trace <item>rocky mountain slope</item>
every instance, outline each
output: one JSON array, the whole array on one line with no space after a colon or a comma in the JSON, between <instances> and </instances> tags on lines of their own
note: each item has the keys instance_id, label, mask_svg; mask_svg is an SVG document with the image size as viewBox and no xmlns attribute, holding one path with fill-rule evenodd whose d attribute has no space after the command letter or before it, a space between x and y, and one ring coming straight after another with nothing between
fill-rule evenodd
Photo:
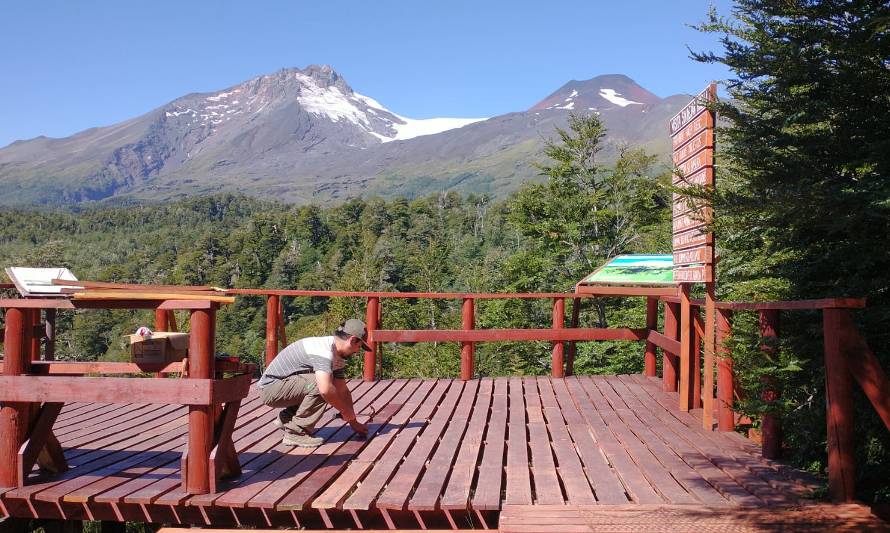
<instances>
[{"instance_id":1,"label":"rocky mountain slope","mask_svg":"<svg viewBox=\"0 0 890 533\"><path fill-rule=\"evenodd\" d=\"M683 95L661 99L622 75L601 76L585 81L571 81L527 110L486 119L438 119L414 120L399 116L371 98L357 93L330 66L311 66L304 69L285 69L212 93L186 95L134 119L107 127L93 128L62 139L40 138L16 142L0 150L0 205L56 205L88 201L159 200L231 190L298 203L334 201L358 195L411 196L452 189L503 196L526 180L539 178L532 162L540 160L544 140L554 136L554 128L564 126L570 112L599 114L609 129L607 157L621 144L640 146L666 157L668 149L667 121L690 97Z\"/></svg>"}]
</instances>

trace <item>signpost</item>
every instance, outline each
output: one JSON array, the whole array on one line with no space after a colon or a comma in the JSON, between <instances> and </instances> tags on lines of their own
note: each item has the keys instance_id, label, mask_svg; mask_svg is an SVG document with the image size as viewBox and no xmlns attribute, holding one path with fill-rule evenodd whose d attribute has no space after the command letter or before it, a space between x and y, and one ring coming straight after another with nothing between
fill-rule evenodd
<instances>
[{"instance_id":1,"label":"signpost","mask_svg":"<svg viewBox=\"0 0 890 533\"><path fill-rule=\"evenodd\" d=\"M703 424L709 428L713 406L715 330L714 239L708 227L712 221L713 210L700 199L694 199L681 194L674 194L672 204L673 281L680 283L680 305L681 341L679 388L681 410L688 410L701 405L704 409ZM708 104L716 101L716 84L711 84L669 121L673 152L672 159L675 168L672 184L678 187L696 186L701 187L713 187L715 183L714 162L716 116L713 110L708 109ZM694 333L693 314L690 298L690 286L694 283L704 283L706 289L705 310L704 360L701 399L694 392L698 369L694 359L698 353L698 339Z\"/></svg>"}]
</instances>

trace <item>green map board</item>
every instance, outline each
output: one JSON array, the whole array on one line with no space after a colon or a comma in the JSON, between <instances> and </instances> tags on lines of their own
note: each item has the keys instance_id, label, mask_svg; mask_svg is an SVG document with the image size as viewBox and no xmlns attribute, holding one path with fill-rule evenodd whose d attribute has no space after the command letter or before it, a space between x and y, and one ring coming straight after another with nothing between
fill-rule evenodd
<instances>
[{"instance_id":1,"label":"green map board","mask_svg":"<svg viewBox=\"0 0 890 533\"><path fill-rule=\"evenodd\" d=\"M673 259L671 254L660 254L656 255L621 255L614 258L582 280L580 284L609 284L632 285L673 285Z\"/></svg>"}]
</instances>

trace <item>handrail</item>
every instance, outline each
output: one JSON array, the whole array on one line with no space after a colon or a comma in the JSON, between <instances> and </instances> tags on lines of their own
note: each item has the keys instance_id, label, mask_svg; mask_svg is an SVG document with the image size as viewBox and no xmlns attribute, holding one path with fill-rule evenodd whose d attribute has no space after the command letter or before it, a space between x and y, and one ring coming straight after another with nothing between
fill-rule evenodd
<instances>
[{"instance_id":1,"label":"handrail","mask_svg":"<svg viewBox=\"0 0 890 533\"><path fill-rule=\"evenodd\" d=\"M606 296L638 296L657 295L657 291L646 289L646 294L638 294L635 287L602 287L592 292L579 292L565 293L557 292L535 293L474 293L452 292L390 292L356 291L312 290L242 289L229 289L224 292L229 295L285 296L298 297L351 297L374 298L423 299L535 299L558 298L588 298Z\"/></svg>"},{"instance_id":2,"label":"handrail","mask_svg":"<svg viewBox=\"0 0 890 533\"><path fill-rule=\"evenodd\" d=\"M836 308L843 308L850 309L866 307L866 298L825 298L820 299L781 301L748 302L734 301L715 301L715 309L734 310L800 310ZM699 299L690 299L691 305L704 307L706 301ZM680 303L679 297L661 297L663 301L670 303Z\"/></svg>"}]
</instances>

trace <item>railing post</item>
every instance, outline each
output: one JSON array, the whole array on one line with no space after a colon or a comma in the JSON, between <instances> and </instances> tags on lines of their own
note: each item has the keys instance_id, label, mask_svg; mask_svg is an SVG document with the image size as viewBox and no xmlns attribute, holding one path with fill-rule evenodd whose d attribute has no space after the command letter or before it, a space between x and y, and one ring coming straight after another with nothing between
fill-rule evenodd
<instances>
[{"instance_id":1,"label":"railing post","mask_svg":"<svg viewBox=\"0 0 890 533\"><path fill-rule=\"evenodd\" d=\"M569 376L574 375L574 364L576 352L576 341L569 341L568 345L566 365L566 370L565 374ZM573 298L570 322L570 328L578 328L581 308L581 298Z\"/></svg>"},{"instance_id":2,"label":"railing post","mask_svg":"<svg viewBox=\"0 0 890 533\"><path fill-rule=\"evenodd\" d=\"M288 345L287 340L285 328L285 324L283 310L283 302L279 300L277 315L277 319L279 335L279 350L284 349Z\"/></svg>"},{"instance_id":3,"label":"railing post","mask_svg":"<svg viewBox=\"0 0 890 533\"><path fill-rule=\"evenodd\" d=\"M465 381L474 378L474 351L475 343L464 341L461 346L461 379ZM464 298L462 308L462 329L465 331L473 330L475 326L474 311L474 298Z\"/></svg>"},{"instance_id":4,"label":"railing post","mask_svg":"<svg viewBox=\"0 0 890 533\"><path fill-rule=\"evenodd\" d=\"M666 392L673 392L677 391L677 380L679 365L678 354L673 354L663 349L663 368L662 372L663 384L663 390ZM677 303L665 302L664 334L670 339L679 341L678 328L678 320L680 312L680 305Z\"/></svg>"},{"instance_id":5,"label":"railing post","mask_svg":"<svg viewBox=\"0 0 890 533\"><path fill-rule=\"evenodd\" d=\"M679 367L679 410L688 411L692 408L693 402L692 398L693 390L692 376L694 351L693 347L694 337L694 325L690 295L690 287L688 283L680 284L680 341L681 345Z\"/></svg>"},{"instance_id":6,"label":"railing post","mask_svg":"<svg viewBox=\"0 0 890 533\"><path fill-rule=\"evenodd\" d=\"M160 309L155 309L155 316L154 331L168 331L168 315L166 310Z\"/></svg>"},{"instance_id":7,"label":"railing post","mask_svg":"<svg viewBox=\"0 0 890 533\"><path fill-rule=\"evenodd\" d=\"M644 369L644 375L648 377L654 377L657 373L656 350L655 344L647 340L645 344ZM658 299L654 297L647 297L646 314L646 327L648 330L657 331L658 325Z\"/></svg>"},{"instance_id":8,"label":"railing post","mask_svg":"<svg viewBox=\"0 0 890 533\"><path fill-rule=\"evenodd\" d=\"M0 406L0 487L18 487L18 476L17 455L20 447L24 441L29 419L29 404L20 402L3 402ZM13 308L8 308L5 317L4 344L4 375L9 376L21 375L28 370L28 356L26 344L27 337L26 330L31 327L31 314L29 310Z\"/></svg>"},{"instance_id":9,"label":"railing post","mask_svg":"<svg viewBox=\"0 0 890 533\"><path fill-rule=\"evenodd\" d=\"M852 377L845 359L844 348L845 333L842 324L843 314L850 311L843 309L825 308L823 313L826 389L826 413L827 423L829 492L834 502L849 502L854 500L855 492L854 411L852 389Z\"/></svg>"},{"instance_id":10,"label":"railing post","mask_svg":"<svg viewBox=\"0 0 890 533\"><path fill-rule=\"evenodd\" d=\"M565 376L564 367L564 343L561 341L554 341L552 349L552 368L551 373L553 378L561 378ZM552 312L552 326L554 330L564 329L565 301L563 297L554 298Z\"/></svg>"},{"instance_id":11,"label":"railing post","mask_svg":"<svg viewBox=\"0 0 890 533\"><path fill-rule=\"evenodd\" d=\"M693 341L691 354L692 364L692 389L691 408L702 408L702 397L701 358L702 354L701 345L704 328L699 305L692 308L693 328Z\"/></svg>"},{"instance_id":12,"label":"railing post","mask_svg":"<svg viewBox=\"0 0 890 533\"><path fill-rule=\"evenodd\" d=\"M375 381L376 349L376 342L367 342L372 351L368 351L364 352L363 377L365 381ZM366 324L369 334L378 328L377 322L379 315L379 297L369 297L367 301L366 316Z\"/></svg>"},{"instance_id":13,"label":"railing post","mask_svg":"<svg viewBox=\"0 0 890 533\"><path fill-rule=\"evenodd\" d=\"M44 358L49 361L54 360L56 333L56 309L46 309L45 312L46 319L45 328L45 336L46 340Z\"/></svg>"},{"instance_id":14,"label":"railing post","mask_svg":"<svg viewBox=\"0 0 890 533\"><path fill-rule=\"evenodd\" d=\"M42 325L40 309L31 309L31 325L28 330L30 337L29 355L31 361L37 361L41 359L41 336L39 333Z\"/></svg>"},{"instance_id":15,"label":"railing post","mask_svg":"<svg viewBox=\"0 0 890 533\"><path fill-rule=\"evenodd\" d=\"M718 430L726 432L735 430L735 414L733 410L734 396L734 383L733 364L729 349L726 345L731 335L731 321L732 312L728 310L717 309L716 318L717 386L718 408Z\"/></svg>"},{"instance_id":16,"label":"railing post","mask_svg":"<svg viewBox=\"0 0 890 533\"><path fill-rule=\"evenodd\" d=\"M781 419L778 415L771 413L763 413L761 421L762 447L762 457L773 459L781 457L782 437L782 428ZM776 356L779 331L779 311L774 309L760 311L759 318L760 335L764 339L770 339L761 345L761 350L772 356ZM767 389L761 394L762 401L773 402L778 400L780 395L774 380L770 378L766 378Z\"/></svg>"},{"instance_id":17,"label":"railing post","mask_svg":"<svg viewBox=\"0 0 890 533\"><path fill-rule=\"evenodd\" d=\"M213 446L215 405L190 405L189 410L189 429L186 477L186 492L190 494L205 494L210 492L210 476L216 474L209 469L210 454ZM189 365L188 379L212 379L215 373L214 358L215 308L196 310L191 311L188 361Z\"/></svg>"},{"instance_id":18,"label":"railing post","mask_svg":"<svg viewBox=\"0 0 890 533\"><path fill-rule=\"evenodd\" d=\"M279 295L270 294L267 299L267 318L266 327L265 356L265 367L269 366L278 353L278 338L279 332L278 323Z\"/></svg>"}]
</instances>

